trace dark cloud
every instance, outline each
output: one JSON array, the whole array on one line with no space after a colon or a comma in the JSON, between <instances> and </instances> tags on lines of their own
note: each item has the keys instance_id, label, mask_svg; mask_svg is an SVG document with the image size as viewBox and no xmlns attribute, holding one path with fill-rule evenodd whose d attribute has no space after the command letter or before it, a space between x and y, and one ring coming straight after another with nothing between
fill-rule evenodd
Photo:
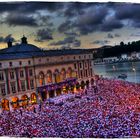
<instances>
[{"instance_id":1,"label":"dark cloud","mask_svg":"<svg viewBox=\"0 0 140 140\"><path fill-rule=\"evenodd\" d=\"M105 45L111 42L107 40L97 40L93 42L90 44L94 44Z\"/></svg>"},{"instance_id":2,"label":"dark cloud","mask_svg":"<svg viewBox=\"0 0 140 140\"><path fill-rule=\"evenodd\" d=\"M53 39L52 34L52 30L50 29L39 29L37 32L36 38L35 41L40 42L51 40Z\"/></svg>"},{"instance_id":3,"label":"dark cloud","mask_svg":"<svg viewBox=\"0 0 140 140\"><path fill-rule=\"evenodd\" d=\"M79 40L75 40L73 44L73 47L80 47L81 45L81 41Z\"/></svg>"},{"instance_id":4,"label":"dark cloud","mask_svg":"<svg viewBox=\"0 0 140 140\"><path fill-rule=\"evenodd\" d=\"M78 30L82 35L86 35L87 34L95 31L99 29L99 27L103 22L105 18L107 15L108 11L106 7L99 7L95 9L93 9L89 11L83 15L80 16L76 24L76 26Z\"/></svg>"},{"instance_id":5,"label":"dark cloud","mask_svg":"<svg viewBox=\"0 0 140 140\"><path fill-rule=\"evenodd\" d=\"M120 35L116 33L115 34L111 33L108 33L106 38L112 39L112 38L116 37L120 37Z\"/></svg>"},{"instance_id":6,"label":"dark cloud","mask_svg":"<svg viewBox=\"0 0 140 140\"><path fill-rule=\"evenodd\" d=\"M100 30L103 31L113 31L115 29L119 29L123 27L124 26L122 22L121 21L114 18L115 17L111 17L107 19L106 19L102 25Z\"/></svg>"},{"instance_id":7,"label":"dark cloud","mask_svg":"<svg viewBox=\"0 0 140 140\"><path fill-rule=\"evenodd\" d=\"M22 5L20 3L8 2L0 2L0 13L5 12L17 11L16 10L18 11L20 8L18 8Z\"/></svg>"},{"instance_id":8,"label":"dark cloud","mask_svg":"<svg viewBox=\"0 0 140 140\"><path fill-rule=\"evenodd\" d=\"M0 12L14 12L12 11L16 12L14 11L21 13L35 13L37 11L42 10L46 10L51 12L55 12L59 10L63 10L62 9L64 6L64 4L59 2L1 2L0 5Z\"/></svg>"},{"instance_id":9,"label":"dark cloud","mask_svg":"<svg viewBox=\"0 0 140 140\"><path fill-rule=\"evenodd\" d=\"M131 23L130 26L134 27L138 27L139 29L140 25L140 13L139 15L140 11L140 4L124 3L126 4L122 4L118 6L114 9L115 11L115 17L120 20L126 20L130 21L127 23Z\"/></svg>"},{"instance_id":10,"label":"dark cloud","mask_svg":"<svg viewBox=\"0 0 140 140\"><path fill-rule=\"evenodd\" d=\"M65 32L64 34L68 36L74 36L76 37L81 36L77 33L75 32Z\"/></svg>"},{"instance_id":11,"label":"dark cloud","mask_svg":"<svg viewBox=\"0 0 140 140\"><path fill-rule=\"evenodd\" d=\"M12 37L12 34L7 35L6 37L0 36L0 43L4 43L9 41L9 40L13 42L16 42L15 38Z\"/></svg>"},{"instance_id":12,"label":"dark cloud","mask_svg":"<svg viewBox=\"0 0 140 140\"><path fill-rule=\"evenodd\" d=\"M72 43L75 41L75 37L66 37L68 38L64 38L64 40L61 40L57 42L50 43L51 46L56 45L63 45L67 44Z\"/></svg>"},{"instance_id":13,"label":"dark cloud","mask_svg":"<svg viewBox=\"0 0 140 140\"><path fill-rule=\"evenodd\" d=\"M72 3L68 3L66 4L66 8L64 12L64 16L68 18L70 18L84 14L84 10L95 5L95 3L85 3L79 2L76 2Z\"/></svg>"},{"instance_id":14,"label":"dark cloud","mask_svg":"<svg viewBox=\"0 0 140 140\"><path fill-rule=\"evenodd\" d=\"M55 42L53 42L49 44L51 46L55 46L59 45L64 46L68 46L69 45L73 47L79 47L81 45L81 41L76 39L74 36L71 36L67 37L62 40Z\"/></svg>"},{"instance_id":15,"label":"dark cloud","mask_svg":"<svg viewBox=\"0 0 140 140\"><path fill-rule=\"evenodd\" d=\"M66 32L72 28L72 22L69 20L67 20L61 24L60 25L58 28L58 30L61 34L62 31L62 33Z\"/></svg>"},{"instance_id":16,"label":"dark cloud","mask_svg":"<svg viewBox=\"0 0 140 140\"><path fill-rule=\"evenodd\" d=\"M114 36L116 37L120 37L122 35L115 33Z\"/></svg>"},{"instance_id":17,"label":"dark cloud","mask_svg":"<svg viewBox=\"0 0 140 140\"><path fill-rule=\"evenodd\" d=\"M9 14L6 18L4 22L10 26L35 26L33 27L37 26L38 26L38 25L35 19L31 16L31 17L23 15L25 14L12 13L13 14Z\"/></svg>"},{"instance_id":18,"label":"dark cloud","mask_svg":"<svg viewBox=\"0 0 140 140\"><path fill-rule=\"evenodd\" d=\"M85 7L85 11L81 14L79 14L79 15L76 19L72 20L67 20L61 24L60 25L58 28L58 31L61 32L66 32L70 30L75 29L79 32L80 32L81 35L85 35L89 33L91 33L97 30L99 30L99 27L103 22L108 13L108 11L107 7L102 6L102 8L100 5L99 7L89 8L89 9L88 11ZM74 9L73 10L74 12Z\"/></svg>"},{"instance_id":19,"label":"dark cloud","mask_svg":"<svg viewBox=\"0 0 140 140\"><path fill-rule=\"evenodd\" d=\"M115 12L116 19L117 18L122 20L125 19L140 19L140 13L139 15L140 11L140 5L138 4L136 4L124 3L116 7Z\"/></svg>"}]
</instances>

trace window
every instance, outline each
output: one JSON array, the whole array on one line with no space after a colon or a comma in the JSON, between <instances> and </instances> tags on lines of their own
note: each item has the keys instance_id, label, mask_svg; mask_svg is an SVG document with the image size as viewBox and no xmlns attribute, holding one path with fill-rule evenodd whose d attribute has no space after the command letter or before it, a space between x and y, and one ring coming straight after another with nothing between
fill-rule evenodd
<instances>
[{"instance_id":1,"label":"window","mask_svg":"<svg viewBox=\"0 0 140 140\"><path fill-rule=\"evenodd\" d=\"M77 67L76 66L76 62L74 65L75 70Z\"/></svg>"},{"instance_id":2,"label":"window","mask_svg":"<svg viewBox=\"0 0 140 140\"><path fill-rule=\"evenodd\" d=\"M29 69L29 76L33 76L33 72L32 69Z\"/></svg>"},{"instance_id":3,"label":"window","mask_svg":"<svg viewBox=\"0 0 140 140\"><path fill-rule=\"evenodd\" d=\"M39 59L39 62L41 62L41 59Z\"/></svg>"},{"instance_id":4,"label":"window","mask_svg":"<svg viewBox=\"0 0 140 140\"><path fill-rule=\"evenodd\" d=\"M15 82L12 82L11 85L11 89L12 93L16 93L16 89Z\"/></svg>"},{"instance_id":5,"label":"window","mask_svg":"<svg viewBox=\"0 0 140 140\"><path fill-rule=\"evenodd\" d=\"M20 77L23 78L24 76L24 71L22 69L20 72Z\"/></svg>"},{"instance_id":6,"label":"window","mask_svg":"<svg viewBox=\"0 0 140 140\"><path fill-rule=\"evenodd\" d=\"M14 79L14 72L12 70L10 73L10 79Z\"/></svg>"},{"instance_id":7,"label":"window","mask_svg":"<svg viewBox=\"0 0 140 140\"><path fill-rule=\"evenodd\" d=\"M82 68L82 64L80 62L80 68Z\"/></svg>"},{"instance_id":8,"label":"window","mask_svg":"<svg viewBox=\"0 0 140 140\"><path fill-rule=\"evenodd\" d=\"M63 57L60 58L63 60Z\"/></svg>"},{"instance_id":9,"label":"window","mask_svg":"<svg viewBox=\"0 0 140 140\"><path fill-rule=\"evenodd\" d=\"M73 58L75 59L75 55Z\"/></svg>"},{"instance_id":10,"label":"window","mask_svg":"<svg viewBox=\"0 0 140 140\"><path fill-rule=\"evenodd\" d=\"M85 67L87 67L87 62L85 62Z\"/></svg>"},{"instance_id":11,"label":"window","mask_svg":"<svg viewBox=\"0 0 140 140\"><path fill-rule=\"evenodd\" d=\"M81 56L79 56L79 59L81 59Z\"/></svg>"},{"instance_id":12,"label":"window","mask_svg":"<svg viewBox=\"0 0 140 140\"><path fill-rule=\"evenodd\" d=\"M19 65L22 65L22 61L19 61Z\"/></svg>"},{"instance_id":13,"label":"window","mask_svg":"<svg viewBox=\"0 0 140 140\"><path fill-rule=\"evenodd\" d=\"M90 62L90 66L92 66L91 60Z\"/></svg>"},{"instance_id":14,"label":"window","mask_svg":"<svg viewBox=\"0 0 140 140\"><path fill-rule=\"evenodd\" d=\"M29 66L31 63L31 61L29 59L28 62Z\"/></svg>"},{"instance_id":15,"label":"window","mask_svg":"<svg viewBox=\"0 0 140 140\"><path fill-rule=\"evenodd\" d=\"M47 61L49 61L49 58L47 58Z\"/></svg>"},{"instance_id":16,"label":"window","mask_svg":"<svg viewBox=\"0 0 140 140\"><path fill-rule=\"evenodd\" d=\"M34 89L34 80L32 80L34 79L30 80L30 85L31 89Z\"/></svg>"},{"instance_id":17,"label":"window","mask_svg":"<svg viewBox=\"0 0 140 140\"><path fill-rule=\"evenodd\" d=\"M9 62L9 66L11 67L12 66L12 62Z\"/></svg>"},{"instance_id":18,"label":"window","mask_svg":"<svg viewBox=\"0 0 140 140\"><path fill-rule=\"evenodd\" d=\"M3 85L0 85L1 91L2 96L6 95L6 93L5 84L1 84Z\"/></svg>"},{"instance_id":19,"label":"window","mask_svg":"<svg viewBox=\"0 0 140 140\"><path fill-rule=\"evenodd\" d=\"M86 58L86 55L84 55L84 58Z\"/></svg>"},{"instance_id":20,"label":"window","mask_svg":"<svg viewBox=\"0 0 140 140\"><path fill-rule=\"evenodd\" d=\"M0 72L0 80L4 80L3 72Z\"/></svg>"},{"instance_id":21,"label":"window","mask_svg":"<svg viewBox=\"0 0 140 140\"><path fill-rule=\"evenodd\" d=\"M21 81L21 87L22 91L25 91L25 81Z\"/></svg>"},{"instance_id":22,"label":"window","mask_svg":"<svg viewBox=\"0 0 140 140\"><path fill-rule=\"evenodd\" d=\"M83 74L81 69L81 78L83 78Z\"/></svg>"},{"instance_id":23,"label":"window","mask_svg":"<svg viewBox=\"0 0 140 140\"><path fill-rule=\"evenodd\" d=\"M2 63L0 63L0 69L2 67Z\"/></svg>"}]
</instances>

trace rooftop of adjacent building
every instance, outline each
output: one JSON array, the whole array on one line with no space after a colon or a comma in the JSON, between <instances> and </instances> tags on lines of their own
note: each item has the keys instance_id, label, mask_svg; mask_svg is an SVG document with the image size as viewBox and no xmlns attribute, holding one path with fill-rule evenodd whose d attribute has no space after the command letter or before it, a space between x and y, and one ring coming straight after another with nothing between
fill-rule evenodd
<instances>
[{"instance_id":1,"label":"rooftop of adjacent building","mask_svg":"<svg viewBox=\"0 0 140 140\"><path fill-rule=\"evenodd\" d=\"M55 50L44 50L32 44L28 44L27 39L24 35L21 39L21 43L16 45L12 45L12 41L10 40L7 42L8 46L7 48L3 49L0 50L0 60L6 60L13 59L26 58L37 57L50 56L54 56L67 55L88 53L91 52L89 49L71 49Z\"/></svg>"}]
</instances>

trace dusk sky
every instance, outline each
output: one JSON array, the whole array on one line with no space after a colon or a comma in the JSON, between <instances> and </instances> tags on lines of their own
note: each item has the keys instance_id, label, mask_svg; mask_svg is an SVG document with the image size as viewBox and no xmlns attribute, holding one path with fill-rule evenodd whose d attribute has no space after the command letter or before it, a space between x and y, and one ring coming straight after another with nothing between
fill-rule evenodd
<instances>
[{"instance_id":1,"label":"dusk sky","mask_svg":"<svg viewBox=\"0 0 140 140\"><path fill-rule=\"evenodd\" d=\"M63 47L68 48L95 48L100 47L104 45L112 45L119 44L122 40L126 43L134 41L140 40L140 4L124 3L95 3L69 2L8 2L1 2L0 5L0 48L8 47L6 43L9 38L13 39L13 44L20 43L20 39L24 34L28 39L28 43L33 44L39 47L47 49L59 48Z\"/></svg>"}]
</instances>

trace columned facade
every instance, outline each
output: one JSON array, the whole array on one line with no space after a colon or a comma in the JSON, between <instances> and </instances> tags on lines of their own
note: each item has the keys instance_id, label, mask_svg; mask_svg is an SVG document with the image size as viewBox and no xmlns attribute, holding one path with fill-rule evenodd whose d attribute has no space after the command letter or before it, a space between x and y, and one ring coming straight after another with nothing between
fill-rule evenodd
<instances>
[{"instance_id":1,"label":"columned facade","mask_svg":"<svg viewBox=\"0 0 140 140\"><path fill-rule=\"evenodd\" d=\"M22 42L21 45L13 46L11 48L7 48L7 51L10 50L9 57L6 58L4 53L0 51L0 61L1 65L0 70L0 99L1 97L0 104L2 109L5 110L15 109L21 107L26 107L30 104L34 104L37 103L37 98L46 99L61 95L62 94L75 91L83 88L83 86L80 87L81 83L73 85L73 84L69 85L66 81L72 78L77 78L77 82L83 79L87 79L93 77L92 54L89 50L62 50L48 51L43 51L35 46ZM37 88L49 85L54 85L56 83L57 87L54 91L52 86L47 92L46 90L41 93L37 93ZM12 48L18 47L22 48L22 50L19 54L19 52L12 51ZM22 47L27 47L29 52L25 52L25 56L20 54L24 54L23 49ZM66 83L63 86L58 83ZM15 55L13 58L13 53Z\"/></svg>"}]
</instances>

